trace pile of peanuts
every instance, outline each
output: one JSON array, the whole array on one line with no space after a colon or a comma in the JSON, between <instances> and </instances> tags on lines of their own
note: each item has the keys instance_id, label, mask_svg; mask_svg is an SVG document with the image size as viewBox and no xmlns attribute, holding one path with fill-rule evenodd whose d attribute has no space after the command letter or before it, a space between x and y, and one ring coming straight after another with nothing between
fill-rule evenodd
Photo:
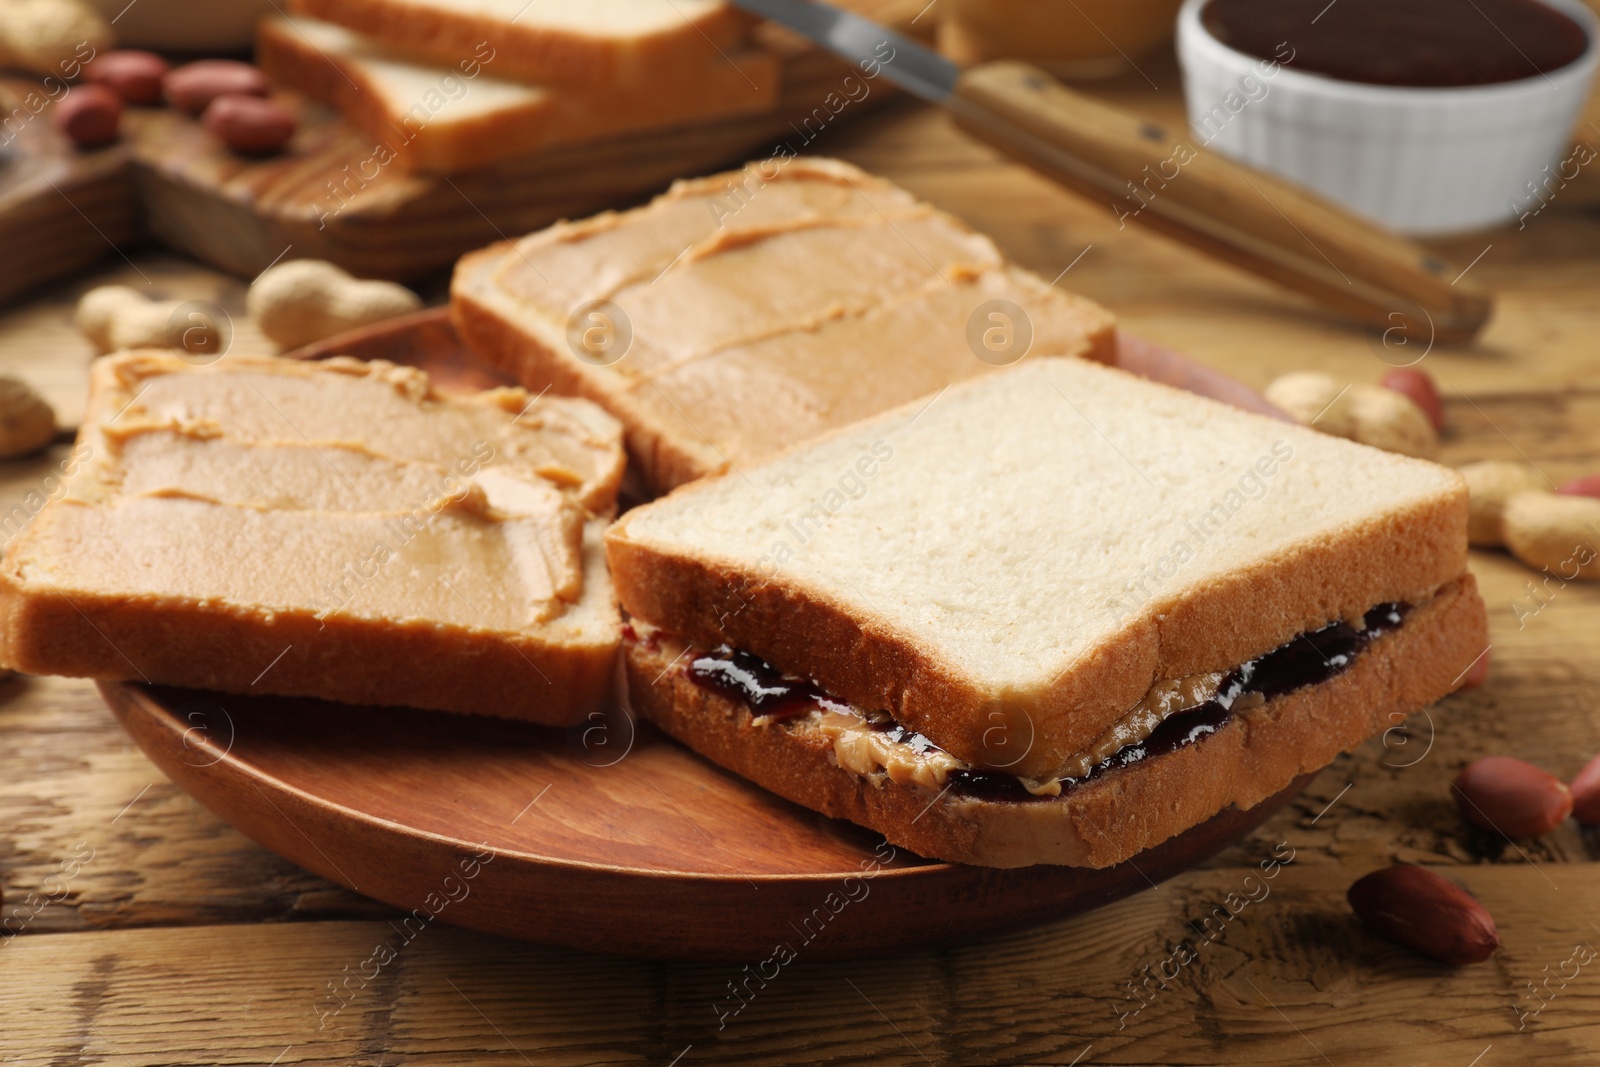
<instances>
[{"instance_id":1,"label":"pile of peanuts","mask_svg":"<svg viewBox=\"0 0 1600 1067\"><path fill-rule=\"evenodd\" d=\"M1439 433L1444 425L1444 409L1437 387L1428 373L1411 367L1388 371L1377 385L1359 382L1342 384L1330 375L1317 372L1296 372L1279 377L1264 390L1265 398L1297 420L1329 434L1409 456L1431 459L1438 453Z\"/></svg>"},{"instance_id":2,"label":"pile of peanuts","mask_svg":"<svg viewBox=\"0 0 1600 1067\"><path fill-rule=\"evenodd\" d=\"M164 102L200 119L202 125L228 148L243 154L266 154L281 150L295 133L296 119L283 105L269 98L270 84L264 73L250 64L233 60L203 59L173 69L159 54L138 50L114 50L99 55L83 66L84 84L77 86L54 106L53 121L79 148L91 149L109 144L118 139L124 105L159 106Z\"/></svg>"},{"instance_id":3,"label":"pile of peanuts","mask_svg":"<svg viewBox=\"0 0 1600 1067\"><path fill-rule=\"evenodd\" d=\"M20 378L7 375L0 377L0 460L8 460L35 453L43 449L53 441L57 432L57 424L53 410L45 399L30 385Z\"/></svg>"},{"instance_id":4,"label":"pile of peanuts","mask_svg":"<svg viewBox=\"0 0 1600 1067\"><path fill-rule=\"evenodd\" d=\"M1470 493L1468 538L1477 547L1504 547L1525 565L1547 571L1564 580L1600 580L1600 475L1589 475L1556 486L1530 463L1494 460L1468 464L1460 469ZM1264 392L1267 399L1300 421L1328 433L1406 455L1433 459L1444 424L1444 408L1433 377L1416 368L1388 371L1377 386L1361 383L1340 384L1331 376L1315 372L1295 372L1276 379Z\"/></svg>"},{"instance_id":5,"label":"pile of peanuts","mask_svg":"<svg viewBox=\"0 0 1600 1067\"><path fill-rule=\"evenodd\" d=\"M1492 916L1482 904L1460 887L1427 868L1402 864L1372 872L1352 885L1346 896L1354 912L1375 933L1438 961L1458 965L1484 961L1498 948L1499 938ZM1511 840L1535 838L1547 834L1571 816L1584 826L1600 826L1600 755L1591 760L1569 785L1531 763L1508 756L1490 756L1471 763L1455 778L1452 788L1460 813L1468 823Z\"/></svg>"},{"instance_id":6,"label":"pile of peanuts","mask_svg":"<svg viewBox=\"0 0 1600 1067\"><path fill-rule=\"evenodd\" d=\"M295 348L353 329L417 311L423 303L415 293L394 282L357 279L333 263L302 258L275 264L257 277L246 294L246 311L261 333L284 349ZM74 322L99 354L130 348L179 348L191 354L224 353L231 339L231 325L222 309L208 302L153 298L130 286L110 285L91 289L78 300Z\"/></svg>"},{"instance_id":7,"label":"pile of peanuts","mask_svg":"<svg viewBox=\"0 0 1600 1067\"><path fill-rule=\"evenodd\" d=\"M1479 547L1504 547L1525 564L1550 571L1565 579L1600 579L1600 519L1600 474L1554 486L1530 463L1485 460L1460 469L1469 489L1469 542ZM1379 384L1341 383L1325 373L1299 372L1279 377L1264 392L1267 399L1301 422L1327 433L1414 457L1434 458L1445 421L1439 390L1429 374L1413 367L1385 373ZM1500 945L1496 926L1487 909L1464 889L1425 867L1399 864L1367 874L1351 886L1346 897L1356 915L1375 933L1433 959L1457 965L1486 961ZM1514 840L1544 836L1571 816L1585 826L1600 826L1600 756L1596 757L1568 784L1527 762L1509 756L1490 756L1470 764L1455 779L1452 790L1462 817L1470 824ZM1466 686L1481 684L1488 669L1486 654L1467 671Z\"/></svg>"},{"instance_id":8,"label":"pile of peanuts","mask_svg":"<svg viewBox=\"0 0 1600 1067\"><path fill-rule=\"evenodd\" d=\"M1531 463L1493 460L1474 463L1461 468L1470 492L1468 540L1478 547L1504 547L1525 565L1550 572L1562 580L1600 580L1600 480L1600 476L1589 475L1553 487Z\"/></svg>"}]
</instances>

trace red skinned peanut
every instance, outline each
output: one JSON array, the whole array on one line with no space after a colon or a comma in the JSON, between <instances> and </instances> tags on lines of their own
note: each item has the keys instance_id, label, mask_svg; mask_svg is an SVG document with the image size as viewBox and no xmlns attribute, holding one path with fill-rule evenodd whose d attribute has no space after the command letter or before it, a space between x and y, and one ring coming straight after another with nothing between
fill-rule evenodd
<instances>
[{"instance_id":1,"label":"red skinned peanut","mask_svg":"<svg viewBox=\"0 0 1600 1067\"><path fill-rule=\"evenodd\" d=\"M1461 678L1460 689L1473 689L1481 687L1487 681L1490 671L1490 652L1487 648L1467 669Z\"/></svg>"},{"instance_id":2,"label":"red skinned peanut","mask_svg":"<svg viewBox=\"0 0 1600 1067\"><path fill-rule=\"evenodd\" d=\"M1527 762L1508 756L1490 756L1474 762L1457 775L1452 787L1462 816L1470 823L1513 839L1540 837L1565 820L1573 809L1573 800L1566 785L1552 775Z\"/></svg>"},{"instance_id":3,"label":"red skinned peanut","mask_svg":"<svg viewBox=\"0 0 1600 1067\"><path fill-rule=\"evenodd\" d=\"M73 88L53 106L51 122L81 148L97 148L115 141L119 135L119 124L123 108L121 96L103 85L85 84Z\"/></svg>"},{"instance_id":4,"label":"red skinned peanut","mask_svg":"<svg viewBox=\"0 0 1600 1067\"><path fill-rule=\"evenodd\" d=\"M1417 368L1403 368L1389 371L1382 376L1379 384L1412 400L1424 413L1436 431L1442 430L1445 422L1444 407L1436 384L1430 374Z\"/></svg>"},{"instance_id":5,"label":"red skinned peanut","mask_svg":"<svg viewBox=\"0 0 1600 1067\"><path fill-rule=\"evenodd\" d=\"M167 61L155 53L138 50L115 50L101 54L84 66L83 75L87 82L106 86L118 94L126 103L138 105L155 105L162 102L163 80L169 69Z\"/></svg>"},{"instance_id":6,"label":"red skinned peanut","mask_svg":"<svg viewBox=\"0 0 1600 1067\"><path fill-rule=\"evenodd\" d=\"M1354 912L1370 930L1382 937L1440 962L1456 965L1476 963L1488 959L1500 945L1493 917L1482 904L1460 887L1428 869L1412 865L1397 865L1366 875L1351 886L1346 896Z\"/></svg>"},{"instance_id":7,"label":"red skinned peanut","mask_svg":"<svg viewBox=\"0 0 1600 1067\"><path fill-rule=\"evenodd\" d=\"M296 128L296 119L283 106L272 100L249 96L220 96L210 104L202 116L202 123L207 130L232 149L241 153L260 154L278 151L290 140Z\"/></svg>"},{"instance_id":8,"label":"red skinned peanut","mask_svg":"<svg viewBox=\"0 0 1600 1067\"><path fill-rule=\"evenodd\" d=\"M163 87L165 98L176 107L192 115L200 115L214 99L224 95L267 96L270 88L269 80L259 69L249 64L232 60L199 60L171 70L164 78Z\"/></svg>"},{"instance_id":9,"label":"red skinned peanut","mask_svg":"<svg viewBox=\"0 0 1600 1067\"><path fill-rule=\"evenodd\" d=\"M1573 780L1569 787L1573 804L1572 814L1581 823L1589 826L1600 825L1600 756L1595 756Z\"/></svg>"},{"instance_id":10,"label":"red skinned peanut","mask_svg":"<svg viewBox=\"0 0 1600 1067\"><path fill-rule=\"evenodd\" d=\"M1558 494L1574 496L1586 496L1600 498L1600 474L1576 478L1561 485L1557 490Z\"/></svg>"}]
</instances>

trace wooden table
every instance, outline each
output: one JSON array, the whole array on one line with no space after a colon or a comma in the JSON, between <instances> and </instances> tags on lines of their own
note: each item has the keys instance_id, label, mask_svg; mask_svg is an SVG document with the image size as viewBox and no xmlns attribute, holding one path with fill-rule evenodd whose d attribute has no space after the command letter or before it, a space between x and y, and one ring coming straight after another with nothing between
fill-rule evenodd
<instances>
[{"instance_id":1,"label":"wooden table","mask_svg":"<svg viewBox=\"0 0 1600 1067\"><path fill-rule=\"evenodd\" d=\"M1600 837L1569 824L1539 842L1513 845L1462 825L1447 784L1466 761L1495 752L1524 757L1568 778L1600 747L1599 589L1570 585L1519 613L1532 573L1498 553L1475 553L1473 563L1491 610L1494 670L1486 688L1453 697L1323 772L1296 804L1204 868L1094 914L969 946L833 965L798 959L721 1030L715 1008L737 968L643 963L513 943L434 925L342 1000L329 992L395 933L395 912L293 867L232 831L166 781L124 737L88 682L28 677L0 685L0 878L11 937L0 938L0 1060L28 1064L845 1064L1422 1064L1446 1067L1593 1063L1600 1054L1600 966L1562 984L1555 976L1576 945L1600 943ZM1262 385L1283 369L1316 367L1351 380L1374 381L1385 368L1376 340L1266 285L1118 223L1106 208L1074 199L952 131L943 117L907 103L833 136L824 148L886 175L986 231L1023 264L1113 308L1127 327ZM1600 220L1561 194L1522 230L1512 227L1439 244L1501 295L1499 315L1475 346L1433 349L1423 364L1443 382L1450 407L1445 460L1527 456L1555 480L1600 469ZM128 280L220 301L234 312L239 351L266 349L241 316L242 284L162 255L131 251L99 273L0 313L0 362L43 385L66 419L76 419L89 351L69 323L73 299L90 284ZM1343 898L1351 880L1394 859L1432 864L1464 882L1496 914L1504 946L1488 964L1452 971L1375 940L1353 922ZM1171 59L1096 90L1171 121L1180 109ZM48 473L49 458L0 466L6 510ZM1259 896L1208 941L1192 929L1232 892ZM1246 876L1281 842L1295 860L1267 886ZM1184 937L1198 944L1197 959L1165 982L1153 977ZM1550 978L1542 1011L1528 988Z\"/></svg>"}]
</instances>

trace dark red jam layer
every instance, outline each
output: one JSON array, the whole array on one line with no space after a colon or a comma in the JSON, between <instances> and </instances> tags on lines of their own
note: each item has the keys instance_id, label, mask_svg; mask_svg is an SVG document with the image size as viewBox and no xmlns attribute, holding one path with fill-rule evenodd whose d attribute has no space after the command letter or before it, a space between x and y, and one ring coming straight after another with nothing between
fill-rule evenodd
<instances>
[{"instance_id":1,"label":"dark red jam layer","mask_svg":"<svg viewBox=\"0 0 1600 1067\"><path fill-rule=\"evenodd\" d=\"M1079 779L1062 779L1063 793L1114 770L1187 747L1225 727L1232 717L1231 707L1240 697L1257 693L1266 701L1302 687L1319 684L1341 674L1370 643L1401 624L1410 606L1400 603L1386 603L1373 608L1364 616L1364 629L1358 631L1342 621L1300 635L1284 645L1233 669L1224 677L1216 697L1168 716L1145 740L1125 746ZM695 657L686 668L689 679L704 688L747 704L755 714L781 719L802 717L818 706L846 707L811 682L788 677L754 654L725 647ZM1054 798L1031 794L1017 777L1001 772L967 770L950 775L953 792L988 800L1041 801ZM880 713L867 716L867 725L885 732L891 741L910 744L919 753L937 748L929 739Z\"/></svg>"},{"instance_id":2,"label":"dark red jam layer","mask_svg":"<svg viewBox=\"0 0 1600 1067\"><path fill-rule=\"evenodd\" d=\"M1587 47L1587 33L1570 16L1538 0L1309 0L1210 0L1202 10L1201 20L1212 36L1234 49L1262 59L1276 59L1293 68L1352 82L1409 87L1453 87L1502 83L1536 77L1564 67L1580 57Z\"/></svg>"}]
</instances>

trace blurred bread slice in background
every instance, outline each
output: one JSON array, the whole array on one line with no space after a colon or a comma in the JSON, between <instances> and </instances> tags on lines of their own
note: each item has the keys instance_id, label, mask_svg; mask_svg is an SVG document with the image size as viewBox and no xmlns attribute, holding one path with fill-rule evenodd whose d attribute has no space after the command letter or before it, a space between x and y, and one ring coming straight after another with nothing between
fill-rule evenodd
<instances>
[{"instance_id":1,"label":"blurred bread slice in background","mask_svg":"<svg viewBox=\"0 0 1600 1067\"><path fill-rule=\"evenodd\" d=\"M754 20L723 0L470 0L294 0L292 12L340 24L428 62L450 68L472 56L482 43L494 48L493 70L497 77L540 84L664 89L672 80L740 47Z\"/></svg>"},{"instance_id":2,"label":"blurred bread slice in background","mask_svg":"<svg viewBox=\"0 0 1600 1067\"><path fill-rule=\"evenodd\" d=\"M766 111L775 106L779 77L777 57L754 47L736 46L661 84L622 88L608 85L550 87L505 79L497 46L480 44L450 65L427 64L336 24L303 17L274 17L261 21L257 39L257 62L275 81L333 105L386 151L378 163L393 161L408 171L452 175L558 146L606 140L634 132Z\"/></svg>"}]
</instances>

